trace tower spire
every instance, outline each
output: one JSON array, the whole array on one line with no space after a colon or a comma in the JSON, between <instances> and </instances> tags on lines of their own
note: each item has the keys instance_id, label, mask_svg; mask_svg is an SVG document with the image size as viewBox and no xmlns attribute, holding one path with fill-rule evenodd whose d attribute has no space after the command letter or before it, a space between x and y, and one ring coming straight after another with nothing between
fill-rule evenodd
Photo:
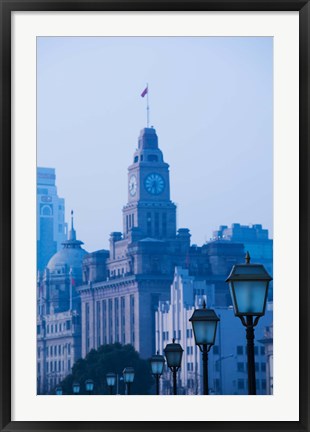
<instances>
[{"instance_id":1,"label":"tower spire","mask_svg":"<svg viewBox=\"0 0 310 432\"><path fill-rule=\"evenodd\" d=\"M74 213L72 209L71 212L71 229L69 233L69 240L76 240L76 233L74 227L74 220L73 215Z\"/></svg>"}]
</instances>

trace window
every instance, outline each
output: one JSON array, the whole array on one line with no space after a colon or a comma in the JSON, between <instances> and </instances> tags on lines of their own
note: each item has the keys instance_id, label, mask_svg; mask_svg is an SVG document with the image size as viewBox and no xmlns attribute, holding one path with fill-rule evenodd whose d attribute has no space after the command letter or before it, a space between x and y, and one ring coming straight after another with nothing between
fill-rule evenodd
<instances>
[{"instance_id":1,"label":"window","mask_svg":"<svg viewBox=\"0 0 310 432\"><path fill-rule=\"evenodd\" d=\"M244 390L245 386L244 379L238 379L238 389L240 390Z\"/></svg>"},{"instance_id":2,"label":"window","mask_svg":"<svg viewBox=\"0 0 310 432\"><path fill-rule=\"evenodd\" d=\"M167 233L167 215L168 214L164 213L162 215L162 236L165 237L166 237Z\"/></svg>"},{"instance_id":3,"label":"window","mask_svg":"<svg viewBox=\"0 0 310 432\"><path fill-rule=\"evenodd\" d=\"M243 355L243 346L237 346L237 355Z\"/></svg>"},{"instance_id":4,"label":"window","mask_svg":"<svg viewBox=\"0 0 310 432\"><path fill-rule=\"evenodd\" d=\"M135 156L134 159L134 163L137 163L138 161L138 156Z\"/></svg>"},{"instance_id":5,"label":"window","mask_svg":"<svg viewBox=\"0 0 310 432\"><path fill-rule=\"evenodd\" d=\"M37 325L37 334L41 334L40 333L41 328L40 325Z\"/></svg>"},{"instance_id":6,"label":"window","mask_svg":"<svg viewBox=\"0 0 310 432\"><path fill-rule=\"evenodd\" d=\"M157 162L158 160L158 156L156 155L148 155L147 160L151 162Z\"/></svg>"},{"instance_id":7,"label":"window","mask_svg":"<svg viewBox=\"0 0 310 432\"><path fill-rule=\"evenodd\" d=\"M256 346L255 345L254 350L255 355L258 355L258 346Z\"/></svg>"},{"instance_id":8,"label":"window","mask_svg":"<svg viewBox=\"0 0 310 432\"><path fill-rule=\"evenodd\" d=\"M258 379L256 379L256 389L259 390L260 388L260 380Z\"/></svg>"},{"instance_id":9,"label":"window","mask_svg":"<svg viewBox=\"0 0 310 432\"><path fill-rule=\"evenodd\" d=\"M50 356L53 356L53 348L54 347L50 346Z\"/></svg>"},{"instance_id":10,"label":"window","mask_svg":"<svg viewBox=\"0 0 310 432\"><path fill-rule=\"evenodd\" d=\"M262 389L265 390L266 390L266 380L264 379L262 379Z\"/></svg>"},{"instance_id":11,"label":"window","mask_svg":"<svg viewBox=\"0 0 310 432\"><path fill-rule=\"evenodd\" d=\"M41 366L39 362L37 364L37 371L39 375L41 371L40 365Z\"/></svg>"},{"instance_id":12,"label":"window","mask_svg":"<svg viewBox=\"0 0 310 432\"><path fill-rule=\"evenodd\" d=\"M58 354L60 357L61 353L61 345L59 345L58 348Z\"/></svg>"},{"instance_id":13,"label":"window","mask_svg":"<svg viewBox=\"0 0 310 432\"><path fill-rule=\"evenodd\" d=\"M97 328L97 346L98 348L101 344L101 303L102 302L98 301L96 303L96 314L97 318L96 322Z\"/></svg>"},{"instance_id":14,"label":"window","mask_svg":"<svg viewBox=\"0 0 310 432\"><path fill-rule=\"evenodd\" d=\"M155 214L155 236L159 236L159 214L157 211Z\"/></svg>"},{"instance_id":15,"label":"window","mask_svg":"<svg viewBox=\"0 0 310 432\"><path fill-rule=\"evenodd\" d=\"M49 325L47 325L47 330L46 330L48 334L49 332Z\"/></svg>"},{"instance_id":16,"label":"window","mask_svg":"<svg viewBox=\"0 0 310 432\"><path fill-rule=\"evenodd\" d=\"M149 211L147 214L147 235L151 236L152 232L152 223L151 214Z\"/></svg>"},{"instance_id":17,"label":"window","mask_svg":"<svg viewBox=\"0 0 310 432\"><path fill-rule=\"evenodd\" d=\"M71 343L68 343L67 347L68 345L68 355L71 355Z\"/></svg>"},{"instance_id":18,"label":"window","mask_svg":"<svg viewBox=\"0 0 310 432\"><path fill-rule=\"evenodd\" d=\"M58 331L58 326L59 325L55 324L55 333L59 332Z\"/></svg>"},{"instance_id":19,"label":"window","mask_svg":"<svg viewBox=\"0 0 310 432\"><path fill-rule=\"evenodd\" d=\"M261 363L261 370L262 372L266 372L266 364L265 363Z\"/></svg>"},{"instance_id":20,"label":"window","mask_svg":"<svg viewBox=\"0 0 310 432\"><path fill-rule=\"evenodd\" d=\"M240 362L237 363L237 368L238 372L244 372L244 363Z\"/></svg>"},{"instance_id":21,"label":"window","mask_svg":"<svg viewBox=\"0 0 310 432\"><path fill-rule=\"evenodd\" d=\"M218 345L214 345L213 349L213 353L216 355L220 354L219 353L219 346Z\"/></svg>"},{"instance_id":22,"label":"window","mask_svg":"<svg viewBox=\"0 0 310 432\"><path fill-rule=\"evenodd\" d=\"M41 215L46 216L52 216L52 210L50 206L46 205L42 207L41 211Z\"/></svg>"},{"instance_id":23,"label":"window","mask_svg":"<svg viewBox=\"0 0 310 432\"><path fill-rule=\"evenodd\" d=\"M255 371L259 371L259 363L255 362Z\"/></svg>"},{"instance_id":24,"label":"window","mask_svg":"<svg viewBox=\"0 0 310 432\"><path fill-rule=\"evenodd\" d=\"M46 362L46 372L49 373L49 362Z\"/></svg>"},{"instance_id":25,"label":"window","mask_svg":"<svg viewBox=\"0 0 310 432\"><path fill-rule=\"evenodd\" d=\"M71 322L72 321L68 320L66 322L66 330L70 330L71 328Z\"/></svg>"},{"instance_id":26,"label":"window","mask_svg":"<svg viewBox=\"0 0 310 432\"><path fill-rule=\"evenodd\" d=\"M261 355L265 355L265 348L266 347L262 346L261 345L260 350Z\"/></svg>"},{"instance_id":27,"label":"window","mask_svg":"<svg viewBox=\"0 0 310 432\"><path fill-rule=\"evenodd\" d=\"M37 354L38 360L40 357L41 353L41 349L42 348L38 347Z\"/></svg>"}]
</instances>

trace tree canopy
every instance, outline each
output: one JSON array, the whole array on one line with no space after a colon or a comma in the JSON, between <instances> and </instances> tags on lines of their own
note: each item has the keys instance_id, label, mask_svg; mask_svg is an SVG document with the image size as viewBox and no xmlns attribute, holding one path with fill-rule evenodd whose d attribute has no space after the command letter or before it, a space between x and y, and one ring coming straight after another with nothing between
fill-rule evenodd
<instances>
[{"instance_id":1,"label":"tree canopy","mask_svg":"<svg viewBox=\"0 0 310 432\"><path fill-rule=\"evenodd\" d=\"M133 367L135 372L135 377L130 389L130 394L151 394L151 388L154 383L151 372L150 362L140 358L139 354L131 344L123 345L117 343L100 346L97 350L91 350L84 359L79 359L74 365L72 369L72 374L68 375L60 384L63 390L63 394L73 394L72 385L77 381L80 385L80 394L86 394L85 382L88 378L94 380L94 394L110 394L110 390L107 386L106 379L106 374L112 372L118 375L118 394L125 394L125 385L122 379L122 373L125 367ZM117 392L117 388L113 388L113 394Z\"/></svg>"}]
</instances>

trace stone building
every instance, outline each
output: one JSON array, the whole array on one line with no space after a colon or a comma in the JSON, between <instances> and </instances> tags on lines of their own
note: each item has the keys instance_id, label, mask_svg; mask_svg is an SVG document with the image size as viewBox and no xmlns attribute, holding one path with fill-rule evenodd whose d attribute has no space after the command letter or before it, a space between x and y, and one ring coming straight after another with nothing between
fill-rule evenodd
<instances>
[{"instance_id":1,"label":"stone building","mask_svg":"<svg viewBox=\"0 0 310 432\"><path fill-rule=\"evenodd\" d=\"M81 356L81 331L80 298L75 288L82 283L82 261L87 252L80 246L84 243L76 239L76 234L73 224L73 214L69 236L69 240L63 241L63 249L51 257L43 273L38 273L37 294L37 390L38 394L45 394L50 392L64 377L70 373L73 365Z\"/></svg>"},{"instance_id":2,"label":"stone building","mask_svg":"<svg viewBox=\"0 0 310 432\"><path fill-rule=\"evenodd\" d=\"M55 169L38 167L37 170L37 269L43 271L49 260L55 253L61 249L62 242L67 239L67 225L65 222L65 203L64 199L59 197L57 193Z\"/></svg>"},{"instance_id":3,"label":"stone building","mask_svg":"<svg viewBox=\"0 0 310 432\"><path fill-rule=\"evenodd\" d=\"M123 232L112 232L110 238L110 250L94 252L83 259L83 277L84 285L77 288L81 296L82 310L82 353L83 357L93 348L98 348L101 344L117 342L132 344L143 358L150 357L155 351L155 312L159 301L169 300L170 289L176 266L188 269L190 275L197 279L206 280L208 284L214 286L212 301L223 306L231 304L228 288L224 281L234 263L244 260L244 248L242 244L230 241L220 240L199 247L190 243L190 233L188 228L177 228L176 219L176 205L171 201L170 192L169 166L164 160L162 151L158 148L158 138L154 128L145 128L141 131L138 141L138 147L133 156L133 161L128 170L128 202L123 208Z\"/></svg>"}]
</instances>

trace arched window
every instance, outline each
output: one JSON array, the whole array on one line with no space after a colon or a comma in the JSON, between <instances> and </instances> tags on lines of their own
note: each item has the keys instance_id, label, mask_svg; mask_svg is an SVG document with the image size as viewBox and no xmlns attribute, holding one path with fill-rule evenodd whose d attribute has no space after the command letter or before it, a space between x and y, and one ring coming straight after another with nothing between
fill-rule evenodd
<instances>
[{"instance_id":1,"label":"arched window","mask_svg":"<svg viewBox=\"0 0 310 432\"><path fill-rule=\"evenodd\" d=\"M52 210L51 206L45 205L41 208L41 215L44 216L52 216Z\"/></svg>"}]
</instances>

